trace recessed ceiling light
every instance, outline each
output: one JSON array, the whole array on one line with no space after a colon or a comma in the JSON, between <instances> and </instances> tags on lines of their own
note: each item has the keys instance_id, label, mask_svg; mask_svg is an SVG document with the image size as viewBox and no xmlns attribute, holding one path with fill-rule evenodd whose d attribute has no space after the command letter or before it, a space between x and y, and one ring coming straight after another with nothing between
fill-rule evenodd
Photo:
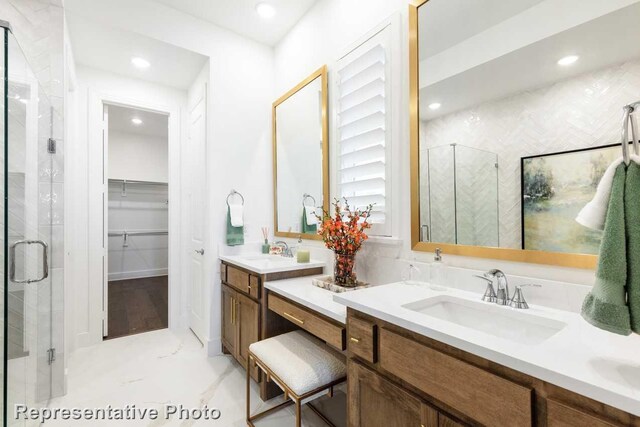
<instances>
[{"instance_id":1,"label":"recessed ceiling light","mask_svg":"<svg viewBox=\"0 0 640 427\"><path fill-rule=\"evenodd\" d=\"M275 16L276 12L276 10L271 4L263 2L256 4L256 10L257 12L260 16L261 17L265 19L269 19Z\"/></svg>"},{"instance_id":2,"label":"recessed ceiling light","mask_svg":"<svg viewBox=\"0 0 640 427\"><path fill-rule=\"evenodd\" d=\"M432 110L436 110L440 108L441 106L441 104L436 102L428 105L428 108Z\"/></svg>"},{"instance_id":3,"label":"recessed ceiling light","mask_svg":"<svg viewBox=\"0 0 640 427\"><path fill-rule=\"evenodd\" d=\"M564 57L559 60L558 60L557 64L561 66L567 66L572 64L576 62L579 58L579 56L575 55L570 55Z\"/></svg>"},{"instance_id":4,"label":"recessed ceiling light","mask_svg":"<svg viewBox=\"0 0 640 427\"><path fill-rule=\"evenodd\" d=\"M131 121L133 124L137 126L142 124L143 123L141 119L137 118L132 118Z\"/></svg>"},{"instance_id":5,"label":"recessed ceiling light","mask_svg":"<svg viewBox=\"0 0 640 427\"><path fill-rule=\"evenodd\" d=\"M134 57L131 59L131 63L138 68L142 69L147 68L151 65L150 64L149 61L145 60L144 58L138 57Z\"/></svg>"}]
</instances>

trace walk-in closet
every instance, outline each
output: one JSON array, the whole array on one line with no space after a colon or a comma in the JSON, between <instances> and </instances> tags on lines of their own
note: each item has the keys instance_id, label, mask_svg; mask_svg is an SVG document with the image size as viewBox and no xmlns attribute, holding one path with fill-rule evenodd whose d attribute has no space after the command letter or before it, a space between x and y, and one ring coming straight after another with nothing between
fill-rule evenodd
<instances>
[{"instance_id":1,"label":"walk-in closet","mask_svg":"<svg viewBox=\"0 0 640 427\"><path fill-rule=\"evenodd\" d=\"M105 105L105 156L107 160L108 194L105 218L108 241L107 270L105 297L107 318L105 340L169 327L168 326L168 115L113 105Z\"/></svg>"}]
</instances>

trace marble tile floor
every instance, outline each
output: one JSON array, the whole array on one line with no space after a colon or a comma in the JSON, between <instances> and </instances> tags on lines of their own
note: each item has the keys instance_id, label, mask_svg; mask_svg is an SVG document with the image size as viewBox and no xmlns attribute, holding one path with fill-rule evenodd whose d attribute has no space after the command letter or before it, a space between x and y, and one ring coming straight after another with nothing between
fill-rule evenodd
<instances>
[{"instance_id":1,"label":"marble tile floor","mask_svg":"<svg viewBox=\"0 0 640 427\"><path fill-rule=\"evenodd\" d=\"M135 404L137 408L157 408L161 415L157 420L123 421L47 421L44 425L57 427L90 426L146 426L150 427L171 426L189 427L194 426L219 426L230 427L245 426L245 372L229 355L207 358L201 344L190 331L174 331L166 329L106 341L96 346L77 350L71 357L68 364L68 392L65 396L54 399L49 403L49 408L87 408L122 407ZM205 405L221 410L221 418L217 420L190 420L166 419L163 415L165 404L182 405L187 408L199 408ZM338 426L346 426L346 397L343 386L331 399L323 397L314 402ZM279 427L294 426L294 408L290 406L256 422L257 427ZM258 396L257 386L253 383L251 400L254 412L282 402L281 397L263 403ZM303 407L303 427L325 426L318 416L308 408Z\"/></svg>"}]
</instances>

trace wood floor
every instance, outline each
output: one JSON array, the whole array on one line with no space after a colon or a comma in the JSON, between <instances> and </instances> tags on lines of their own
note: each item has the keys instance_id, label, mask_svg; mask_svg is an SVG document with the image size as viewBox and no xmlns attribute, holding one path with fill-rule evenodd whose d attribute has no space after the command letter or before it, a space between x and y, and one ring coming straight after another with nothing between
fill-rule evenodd
<instances>
[{"instance_id":1,"label":"wood floor","mask_svg":"<svg viewBox=\"0 0 640 427\"><path fill-rule=\"evenodd\" d=\"M108 336L104 339L109 339L161 329L168 327L168 276L163 276L146 278L122 280L109 282L108 289Z\"/></svg>"}]
</instances>

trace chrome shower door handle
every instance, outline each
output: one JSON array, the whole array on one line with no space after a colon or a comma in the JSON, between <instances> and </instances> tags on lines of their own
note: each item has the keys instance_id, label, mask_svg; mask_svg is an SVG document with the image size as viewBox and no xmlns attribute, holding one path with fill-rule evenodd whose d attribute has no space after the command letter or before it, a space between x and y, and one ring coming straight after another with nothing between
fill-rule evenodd
<instances>
[{"instance_id":1,"label":"chrome shower door handle","mask_svg":"<svg viewBox=\"0 0 640 427\"><path fill-rule=\"evenodd\" d=\"M42 281L47 278L49 274L48 269L48 244L41 240L20 240L13 243L10 248L10 280L14 283L34 283ZM42 266L43 272L41 277L34 279L28 279L16 280L15 273L16 275L15 255L17 246L22 244L27 245L36 244L42 246L43 250Z\"/></svg>"}]
</instances>

